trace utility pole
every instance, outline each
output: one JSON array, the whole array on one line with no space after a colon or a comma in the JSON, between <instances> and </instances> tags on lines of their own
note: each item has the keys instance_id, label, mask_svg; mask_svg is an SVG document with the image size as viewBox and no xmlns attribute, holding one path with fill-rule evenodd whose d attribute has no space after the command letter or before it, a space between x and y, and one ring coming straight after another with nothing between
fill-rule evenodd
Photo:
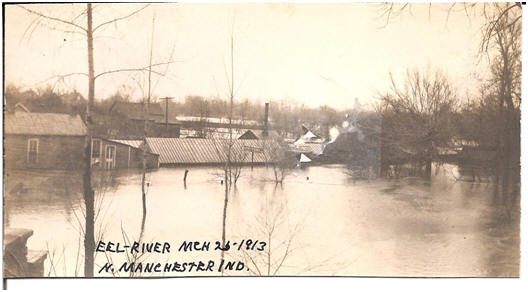
<instances>
[{"instance_id":1,"label":"utility pole","mask_svg":"<svg viewBox=\"0 0 528 292\"><path fill-rule=\"evenodd\" d=\"M165 129L167 133L168 130L168 100L170 99L174 99L174 97L163 97L165 98L161 98L159 99L164 99L166 104L165 119Z\"/></svg>"}]
</instances>

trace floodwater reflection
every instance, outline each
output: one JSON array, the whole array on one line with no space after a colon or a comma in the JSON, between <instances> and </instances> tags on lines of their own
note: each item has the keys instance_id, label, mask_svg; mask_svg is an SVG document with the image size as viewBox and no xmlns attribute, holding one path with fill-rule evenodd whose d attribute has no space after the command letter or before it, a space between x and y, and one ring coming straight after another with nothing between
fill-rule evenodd
<instances>
[{"instance_id":1,"label":"floodwater reflection","mask_svg":"<svg viewBox=\"0 0 528 292\"><path fill-rule=\"evenodd\" d=\"M239 272L231 271L225 274L290 275L425 276L486 276L517 277L519 273L519 224L520 220L519 189L515 188L506 194L490 183L476 183L453 180L448 171L438 171L431 181L416 179L350 181L342 166L335 165L311 167L295 171L287 177L282 185L274 184L272 170L262 167L244 168L240 179L230 195L227 216L227 239L232 242L247 239L263 241L268 244L264 252L230 250L226 255L229 260L243 260L249 268ZM214 242L221 239L224 186L217 175L219 169L211 167L189 168L187 180L183 180L185 168L162 168L148 173L147 218L143 236L144 241L169 242L174 250L169 254L147 254L141 261L159 261L220 260L220 251L182 253L176 251L183 240ZM80 276L79 235L82 230L82 215L81 176L75 173L53 172L8 172L5 178L5 222L6 226L34 229L34 235L28 240L28 249L54 250L54 262L45 261L46 276ZM97 236L107 241L122 242L136 238L142 221L141 174L138 170L105 174L96 187L96 224ZM118 263L128 260L124 254L96 254L96 272L107 261ZM154 276L170 275L185 276L189 273L163 273ZM198 273L200 275L219 275L215 273ZM125 272L113 276L131 276Z\"/></svg>"}]
</instances>

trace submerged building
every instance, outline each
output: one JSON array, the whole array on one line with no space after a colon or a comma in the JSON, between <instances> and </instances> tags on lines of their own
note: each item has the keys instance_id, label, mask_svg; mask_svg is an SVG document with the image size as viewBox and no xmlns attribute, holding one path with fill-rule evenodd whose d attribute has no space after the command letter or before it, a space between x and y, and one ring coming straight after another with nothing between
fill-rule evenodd
<instances>
[{"instance_id":1,"label":"submerged building","mask_svg":"<svg viewBox=\"0 0 528 292\"><path fill-rule=\"evenodd\" d=\"M4 158L6 169L74 169L83 167L83 160L79 158L83 156L83 150L86 133L86 128L80 117L66 114L46 113L32 113L25 110L16 110L15 113L5 114L4 133Z\"/></svg>"},{"instance_id":2,"label":"submerged building","mask_svg":"<svg viewBox=\"0 0 528 292\"><path fill-rule=\"evenodd\" d=\"M87 131L84 123L78 115L51 113L32 113L22 106L18 106L14 112L5 114L4 133L4 158L6 169L10 170L43 169L66 170L83 169L85 165L84 158L84 148ZM99 169L130 168L142 168L143 152L140 141L124 141L93 137L91 145L91 167ZM157 154L146 151L147 168L155 168L159 167Z\"/></svg>"},{"instance_id":3,"label":"submerged building","mask_svg":"<svg viewBox=\"0 0 528 292\"><path fill-rule=\"evenodd\" d=\"M232 143L231 148L231 162L237 164L264 164L269 162L268 145L264 142L256 140L239 140L235 139L231 141L223 139L185 138L146 138L147 148L150 152L159 155L159 166L203 165L218 165L226 163L228 150L230 143Z\"/></svg>"}]
</instances>

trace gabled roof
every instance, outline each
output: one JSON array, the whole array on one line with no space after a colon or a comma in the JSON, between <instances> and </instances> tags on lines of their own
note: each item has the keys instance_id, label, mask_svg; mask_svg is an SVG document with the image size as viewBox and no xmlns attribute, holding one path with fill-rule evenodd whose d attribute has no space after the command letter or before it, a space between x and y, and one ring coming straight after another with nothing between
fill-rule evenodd
<instances>
[{"instance_id":1,"label":"gabled roof","mask_svg":"<svg viewBox=\"0 0 528 292\"><path fill-rule=\"evenodd\" d=\"M296 145L300 145L308 143L323 143L324 141L325 140L321 137L308 130L305 134L297 139L294 143Z\"/></svg>"},{"instance_id":2,"label":"gabled roof","mask_svg":"<svg viewBox=\"0 0 528 292\"><path fill-rule=\"evenodd\" d=\"M86 135L86 127L84 123L78 115L73 116L68 114L15 112L14 114L5 114L5 134L15 134L38 135L50 135L73 136L82 136Z\"/></svg>"},{"instance_id":3,"label":"gabled roof","mask_svg":"<svg viewBox=\"0 0 528 292\"><path fill-rule=\"evenodd\" d=\"M307 157L304 153L301 153L299 158L299 162L305 163L313 161L311 159Z\"/></svg>"},{"instance_id":4,"label":"gabled roof","mask_svg":"<svg viewBox=\"0 0 528 292\"><path fill-rule=\"evenodd\" d=\"M309 130L306 126L302 125L301 124L302 133L303 135L307 133Z\"/></svg>"},{"instance_id":5,"label":"gabled roof","mask_svg":"<svg viewBox=\"0 0 528 292\"><path fill-rule=\"evenodd\" d=\"M253 131L249 130L248 130L243 133L243 134L238 137L238 139L247 140L258 140L259 138Z\"/></svg>"},{"instance_id":6,"label":"gabled roof","mask_svg":"<svg viewBox=\"0 0 528 292\"><path fill-rule=\"evenodd\" d=\"M314 138L319 138L319 136L315 135L313 132L309 131L308 131L302 136L305 138L311 139Z\"/></svg>"},{"instance_id":7,"label":"gabled roof","mask_svg":"<svg viewBox=\"0 0 528 292\"><path fill-rule=\"evenodd\" d=\"M144 104L142 103L121 102L117 102L114 106L112 110L120 113L126 116L127 118L137 120L144 120L143 110ZM149 119L157 120L160 116L164 116L164 112L161 107L160 103L149 103Z\"/></svg>"},{"instance_id":8,"label":"gabled roof","mask_svg":"<svg viewBox=\"0 0 528 292\"><path fill-rule=\"evenodd\" d=\"M256 140L260 139L264 139L266 138L264 135L264 130L247 129L243 134L238 137L238 139L252 139ZM273 130L268 130L268 133L267 138L272 138L277 139L275 138L280 138L280 136L277 131Z\"/></svg>"},{"instance_id":9,"label":"gabled roof","mask_svg":"<svg viewBox=\"0 0 528 292\"><path fill-rule=\"evenodd\" d=\"M21 111L24 112L30 112L26 106L25 106L21 103L17 103L14 108L15 112Z\"/></svg>"}]
</instances>

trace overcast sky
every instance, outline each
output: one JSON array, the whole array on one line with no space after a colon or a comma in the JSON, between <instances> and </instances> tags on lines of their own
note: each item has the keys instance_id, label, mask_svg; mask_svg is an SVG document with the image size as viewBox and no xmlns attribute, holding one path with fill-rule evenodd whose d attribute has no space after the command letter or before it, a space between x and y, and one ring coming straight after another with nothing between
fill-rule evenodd
<instances>
[{"instance_id":1,"label":"overcast sky","mask_svg":"<svg viewBox=\"0 0 528 292\"><path fill-rule=\"evenodd\" d=\"M407 12L394 19L385 28L385 19L380 19L379 5L374 4L152 4L133 17L105 27L96 32L95 51L95 74L109 70L148 66L151 32L154 17L154 40L153 63L166 62L172 56L176 62L168 66L155 67L158 72L166 73L166 77L154 76L153 95L158 96L172 96L181 99L188 95L216 96L227 97L230 68L230 37L233 29L236 97L257 100L295 100L309 106L329 105L337 108L352 107L356 98L363 104L375 103L376 91L385 91L389 83L388 72L400 77L409 68L427 68L443 70L457 87L461 96L465 98L467 90L474 92L477 86L476 75L483 75L486 67L483 61L477 65L477 51L480 38L479 29L482 20L476 16L468 18L463 11L453 11L446 22L448 5L434 4L429 15L428 5L412 4L412 15ZM49 77L75 72L87 72L86 40L82 35L50 30L49 25L56 29L70 29L66 26L41 20L18 7L7 5L5 16L5 81L29 88L43 87ZM127 72L107 75L96 81L96 99L106 98L118 90L130 94L137 99L141 98L147 83L145 74ZM107 20L128 14L144 4L94 4L94 26ZM71 20L85 10L85 4L25 5L29 8L46 14ZM76 89L87 96L86 76L67 77L58 83L56 79L48 81L59 89ZM86 26L85 14L74 20L81 26Z\"/></svg>"}]
</instances>

